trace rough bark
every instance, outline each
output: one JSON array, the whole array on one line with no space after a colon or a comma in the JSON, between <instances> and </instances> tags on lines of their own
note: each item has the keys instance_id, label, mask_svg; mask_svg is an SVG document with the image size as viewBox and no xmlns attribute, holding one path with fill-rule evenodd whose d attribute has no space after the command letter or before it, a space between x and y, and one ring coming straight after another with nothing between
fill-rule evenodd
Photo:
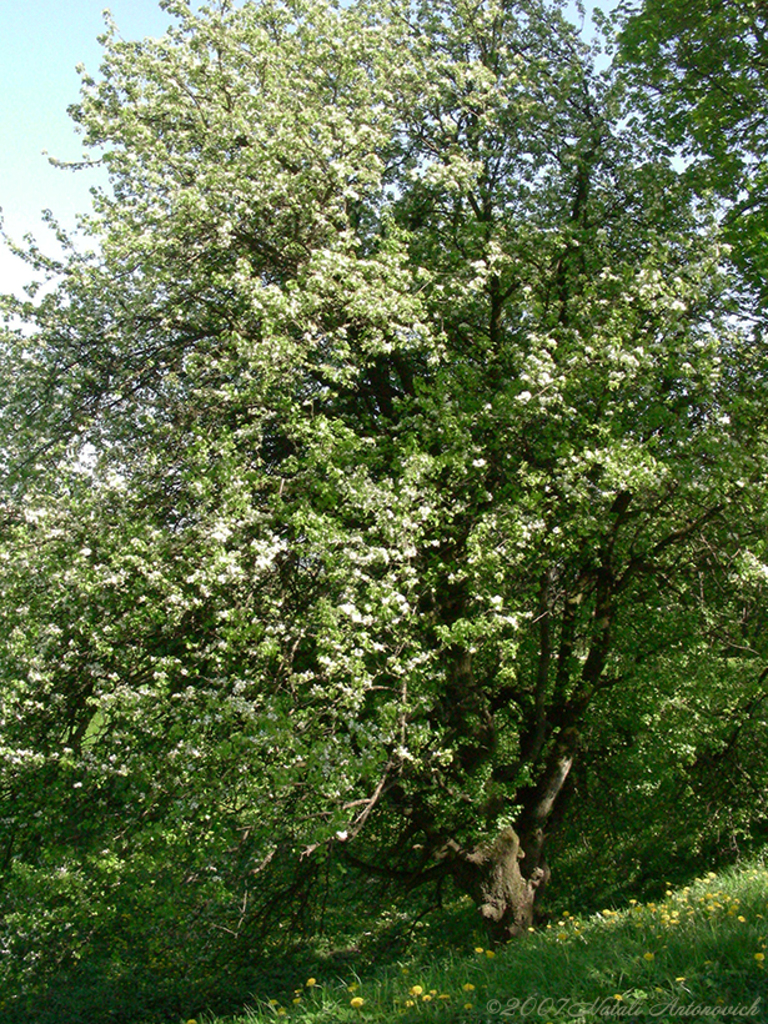
<instances>
[{"instance_id":1,"label":"rough bark","mask_svg":"<svg viewBox=\"0 0 768 1024\"><path fill-rule=\"evenodd\" d=\"M457 883L476 903L492 944L498 944L523 934L533 925L536 892L548 876L547 867L541 864L526 865L527 871L523 872L522 865L526 855L519 836L512 828L507 828L498 835L493 843L460 854L455 865L454 876Z\"/></svg>"},{"instance_id":2,"label":"rough bark","mask_svg":"<svg viewBox=\"0 0 768 1024\"><path fill-rule=\"evenodd\" d=\"M534 924L536 904L551 874L545 858L546 826L567 779L578 743L578 733L573 728L564 730L554 748L539 782L531 791L517 823L517 829L507 828L500 832L493 842L465 850L455 850L453 875L457 885L473 899L485 924L490 940L493 944L503 943L528 931Z\"/></svg>"}]
</instances>

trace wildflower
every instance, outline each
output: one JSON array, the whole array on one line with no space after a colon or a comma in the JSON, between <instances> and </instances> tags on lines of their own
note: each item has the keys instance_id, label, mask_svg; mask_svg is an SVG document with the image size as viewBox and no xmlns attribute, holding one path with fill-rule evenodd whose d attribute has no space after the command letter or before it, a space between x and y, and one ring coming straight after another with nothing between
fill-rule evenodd
<instances>
[{"instance_id":1,"label":"wildflower","mask_svg":"<svg viewBox=\"0 0 768 1024\"><path fill-rule=\"evenodd\" d=\"M465 1003L463 1008L466 1010L472 1010L473 1008L473 1004L468 1002L469 1003Z\"/></svg>"},{"instance_id":2,"label":"wildflower","mask_svg":"<svg viewBox=\"0 0 768 1024\"><path fill-rule=\"evenodd\" d=\"M423 993L423 987L419 985L414 985L410 990L410 995L417 997Z\"/></svg>"},{"instance_id":3,"label":"wildflower","mask_svg":"<svg viewBox=\"0 0 768 1024\"><path fill-rule=\"evenodd\" d=\"M415 1004L413 999L407 999L405 1002L405 1006L408 1007L413 1007Z\"/></svg>"},{"instance_id":4,"label":"wildflower","mask_svg":"<svg viewBox=\"0 0 768 1024\"><path fill-rule=\"evenodd\" d=\"M278 1000L273 998L269 1000L269 1005L273 1007L279 1006L278 1005Z\"/></svg>"},{"instance_id":5,"label":"wildflower","mask_svg":"<svg viewBox=\"0 0 768 1024\"><path fill-rule=\"evenodd\" d=\"M675 978L675 981L680 983L685 982L686 978L685 976L680 976Z\"/></svg>"},{"instance_id":6,"label":"wildflower","mask_svg":"<svg viewBox=\"0 0 768 1024\"><path fill-rule=\"evenodd\" d=\"M746 919L743 915L739 915L737 919L739 922L743 923L747 920Z\"/></svg>"},{"instance_id":7,"label":"wildflower","mask_svg":"<svg viewBox=\"0 0 768 1024\"><path fill-rule=\"evenodd\" d=\"M650 962L654 960L656 955L652 952L646 952L643 956L646 961Z\"/></svg>"},{"instance_id":8,"label":"wildflower","mask_svg":"<svg viewBox=\"0 0 768 1024\"><path fill-rule=\"evenodd\" d=\"M302 1002L301 997L296 996L292 1001L293 1004L296 1005L300 1004Z\"/></svg>"},{"instance_id":9,"label":"wildflower","mask_svg":"<svg viewBox=\"0 0 768 1024\"><path fill-rule=\"evenodd\" d=\"M422 1001L425 1002L431 1002L432 1000L432 995L428 993L425 993L422 997Z\"/></svg>"},{"instance_id":10,"label":"wildflower","mask_svg":"<svg viewBox=\"0 0 768 1024\"><path fill-rule=\"evenodd\" d=\"M485 948L477 946L479 947L475 947L475 952L481 955L484 951L484 949Z\"/></svg>"},{"instance_id":11,"label":"wildflower","mask_svg":"<svg viewBox=\"0 0 768 1024\"><path fill-rule=\"evenodd\" d=\"M316 979L314 977L310 977L306 982L306 987L310 988L315 986L317 983Z\"/></svg>"},{"instance_id":12,"label":"wildflower","mask_svg":"<svg viewBox=\"0 0 768 1024\"><path fill-rule=\"evenodd\" d=\"M466 982L462 987L463 991L468 992L474 991L475 989L475 985L469 982Z\"/></svg>"},{"instance_id":13,"label":"wildflower","mask_svg":"<svg viewBox=\"0 0 768 1024\"><path fill-rule=\"evenodd\" d=\"M765 959L765 954L761 952L759 952L754 954L754 958L758 963L762 963Z\"/></svg>"},{"instance_id":14,"label":"wildflower","mask_svg":"<svg viewBox=\"0 0 768 1024\"><path fill-rule=\"evenodd\" d=\"M347 985L347 989L350 993L354 993L357 990L359 986L357 982L352 982L348 987Z\"/></svg>"},{"instance_id":15,"label":"wildflower","mask_svg":"<svg viewBox=\"0 0 768 1024\"><path fill-rule=\"evenodd\" d=\"M496 954L493 950L487 950L486 949L485 954L487 958L494 958Z\"/></svg>"},{"instance_id":16,"label":"wildflower","mask_svg":"<svg viewBox=\"0 0 768 1024\"><path fill-rule=\"evenodd\" d=\"M623 1001L623 995L621 994L615 994L613 998L617 1001Z\"/></svg>"},{"instance_id":17,"label":"wildflower","mask_svg":"<svg viewBox=\"0 0 768 1024\"><path fill-rule=\"evenodd\" d=\"M441 993L438 997L439 1000L447 1001L451 998L450 994L445 993Z\"/></svg>"},{"instance_id":18,"label":"wildflower","mask_svg":"<svg viewBox=\"0 0 768 1024\"><path fill-rule=\"evenodd\" d=\"M350 1005L356 1009L360 1009L364 1004L364 999L358 996L355 996L350 1001Z\"/></svg>"}]
</instances>

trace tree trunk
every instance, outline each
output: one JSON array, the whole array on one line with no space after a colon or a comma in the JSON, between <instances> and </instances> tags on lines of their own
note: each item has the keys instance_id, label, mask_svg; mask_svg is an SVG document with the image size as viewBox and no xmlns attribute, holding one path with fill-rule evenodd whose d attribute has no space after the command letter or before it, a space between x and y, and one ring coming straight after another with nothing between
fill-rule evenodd
<instances>
[{"instance_id":1,"label":"tree trunk","mask_svg":"<svg viewBox=\"0 0 768 1024\"><path fill-rule=\"evenodd\" d=\"M568 776L579 740L576 730L569 728L564 730L549 758L545 771L537 784L529 793L522 813L518 819L518 829L505 828L491 844L480 845L468 851L454 850L453 876L458 886L474 900L493 944L502 943L525 933L533 926L535 905L550 877L550 871L544 856L545 828Z\"/></svg>"},{"instance_id":2,"label":"tree trunk","mask_svg":"<svg viewBox=\"0 0 768 1024\"><path fill-rule=\"evenodd\" d=\"M460 888L474 900L485 925L491 944L496 945L525 933L532 927L534 918L534 903L539 889L550 875L542 856L543 843L531 844L531 854L538 848L538 860L529 860L519 836L511 827L500 833L492 844L478 847L468 852L460 853L455 863L454 877Z\"/></svg>"}]
</instances>

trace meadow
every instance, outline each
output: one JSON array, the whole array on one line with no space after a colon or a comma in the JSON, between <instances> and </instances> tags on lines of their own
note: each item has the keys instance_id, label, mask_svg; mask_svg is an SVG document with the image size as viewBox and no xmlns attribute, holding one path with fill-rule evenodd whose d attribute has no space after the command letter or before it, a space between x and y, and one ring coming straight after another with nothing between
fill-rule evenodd
<instances>
[{"instance_id":1,"label":"meadow","mask_svg":"<svg viewBox=\"0 0 768 1024\"><path fill-rule=\"evenodd\" d=\"M768 952L768 868L761 862L748 867L710 873L677 890L667 888L662 899L644 904L632 899L624 907L606 908L587 917L566 910L526 940L495 950L485 947L476 934L464 951L430 959L430 948L437 943L437 929L451 928L448 919L424 927L412 955L361 977L351 968L338 974L318 970L279 990L266 984L241 1016L225 1019L201 1015L184 1022L199 1024L273 1024L277 1020L299 1024L332 1024L336 1022L424 1024L486 1024L529 1021L547 1024L606 1021L746 1020L764 1024L768 1021L768 982L765 975Z\"/></svg>"}]
</instances>

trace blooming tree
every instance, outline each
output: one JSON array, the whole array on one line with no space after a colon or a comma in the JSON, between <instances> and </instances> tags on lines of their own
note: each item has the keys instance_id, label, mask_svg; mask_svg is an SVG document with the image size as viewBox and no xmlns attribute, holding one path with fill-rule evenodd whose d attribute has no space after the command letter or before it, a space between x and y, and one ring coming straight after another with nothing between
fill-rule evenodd
<instances>
[{"instance_id":1,"label":"blooming tree","mask_svg":"<svg viewBox=\"0 0 768 1024\"><path fill-rule=\"evenodd\" d=\"M765 646L752 617L764 588L762 483L766 444L758 413L765 351L733 311L727 258L716 224L656 146L628 119L621 79L593 71L590 53L556 7L540 3L369 0L343 8L317 0L220 4L197 15L181 0L165 0L175 24L162 39L125 43L110 25L99 78L86 75L73 118L112 180L81 225L97 251L73 248L56 264L29 253L57 282L36 301L9 304L25 329L6 331L2 369L9 398L3 415L4 513L2 828L10 925L23 917L24 894L57 869L56 891L76 892L85 910L73 933L87 949L93 908L117 932L117 889L147 914L167 873L178 914L195 912L204 959L223 931L235 936L288 907L304 868L330 856L409 885L449 878L473 898L495 940L526 932L548 873L544 839L553 814L566 814L571 765L591 755L583 736L590 715L651 699L683 655L692 674L715 657L740 659L740 686L759 687Z\"/></svg>"}]
</instances>

